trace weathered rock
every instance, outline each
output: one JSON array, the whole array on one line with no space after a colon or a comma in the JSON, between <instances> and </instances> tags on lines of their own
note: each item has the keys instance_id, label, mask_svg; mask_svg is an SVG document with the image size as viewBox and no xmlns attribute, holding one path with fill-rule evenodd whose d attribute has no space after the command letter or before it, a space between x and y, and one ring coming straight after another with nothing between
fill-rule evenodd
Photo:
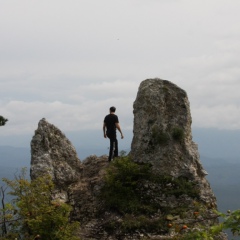
<instances>
[{"instance_id":1,"label":"weathered rock","mask_svg":"<svg viewBox=\"0 0 240 240\"><path fill-rule=\"evenodd\" d=\"M49 123L43 118L39 123L31 142L31 166L30 173L31 179L47 174L51 176L55 184L59 190L63 190L68 188L70 184L79 181L81 175L82 169L81 163L78 157L75 149L71 143L66 137L58 128L53 125Z\"/></svg>"},{"instance_id":2,"label":"weathered rock","mask_svg":"<svg viewBox=\"0 0 240 240\"><path fill-rule=\"evenodd\" d=\"M147 79L140 84L137 96L134 105L134 122L133 139L131 149L131 154L134 161L139 162L151 163L155 171L171 176L175 178L180 177L185 177L200 184L201 197L205 202L216 207L216 199L205 177L207 173L203 168L201 164L197 146L192 140L191 125L192 122L188 98L186 92L174 84L167 80L155 79Z\"/></svg>"},{"instance_id":3,"label":"weathered rock","mask_svg":"<svg viewBox=\"0 0 240 240\"><path fill-rule=\"evenodd\" d=\"M76 220L80 220L81 223L87 223L96 217L96 214L98 210L99 204L97 197L101 188L103 185L103 176L104 178L106 168L109 164L107 156L98 157L95 155L91 155L82 162L82 173L81 178L78 182L71 186L71 192L69 196L69 200L74 207L75 211L73 216Z\"/></svg>"},{"instance_id":4,"label":"weathered rock","mask_svg":"<svg viewBox=\"0 0 240 240\"><path fill-rule=\"evenodd\" d=\"M186 92L174 84L169 81L160 79L147 79L140 84L137 96L134 105L134 123L133 138L131 148L131 156L133 160L138 163L146 163L151 164L153 172L157 173L164 176L169 176L175 179L186 179L186 183L190 182L197 186L199 197L196 204L201 204L204 210L205 220L201 223L206 226L210 226L217 222L213 216L217 205L216 199L208 182L205 177L207 174L201 165L197 145L192 141L191 124L192 122L188 98ZM192 223L191 215L194 210L196 202L193 197L186 195L167 197L160 195L159 200L161 206L164 207L164 203L171 209L182 207L181 203L187 203L188 209L185 213L185 217L182 217L174 223L179 223L183 222L188 223ZM226 239L226 235L219 235L216 239ZM156 199L157 193L151 190L150 193ZM169 188L169 192L175 186L170 184L165 188Z\"/></svg>"}]
</instances>

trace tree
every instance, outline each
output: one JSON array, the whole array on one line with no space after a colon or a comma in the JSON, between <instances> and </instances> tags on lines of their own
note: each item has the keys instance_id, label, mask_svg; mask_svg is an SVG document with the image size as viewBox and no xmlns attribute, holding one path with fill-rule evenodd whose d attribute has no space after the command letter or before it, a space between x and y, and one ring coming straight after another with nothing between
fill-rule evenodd
<instances>
[{"instance_id":1,"label":"tree","mask_svg":"<svg viewBox=\"0 0 240 240\"><path fill-rule=\"evenodd\" d=\"M18 229L17 224L18 226L18 216L16 215L16 211L13 205L9 203L6 203L6 198L7 194L6 192L8 188L7 186L1 186L0 189L1 204L0 213L0 238L1 240L10 239L15 239L19 236Z\"/></svg>"},{"instance_id":2,"label":"tree","mask_svg":"<svg viewBox=\"0 0 240 240\"><path fill-rule=\"evenodd\" d=\"M31 181L25 178L25 171L22 175L14 180L3 179L12 190L12 191L8 193L14 197L13 201L8 208L8 218L7 222L11 222L12 229L5 231L5 237L4 239L14 239L12 238L6 238L8 236L18 233L21 239L27 240L36 238L36 236L40 236L40 239L49 240L75 240L79 238L74 235L79 225L77 222L70 222L69 220L72 207L69 205L53 198L54 185L50 176L43 176Z\"/></svg>"},{"instance_id":3,"label":"tree","mask_svg":"<svg viewBox=\"0 0 240 240\"><path fill-rule=\"evenodd\" d=\"M9 119L7 119L2 116L0 116L0 126L4 126L8 120Z\"/></svg>"}]
</instances>

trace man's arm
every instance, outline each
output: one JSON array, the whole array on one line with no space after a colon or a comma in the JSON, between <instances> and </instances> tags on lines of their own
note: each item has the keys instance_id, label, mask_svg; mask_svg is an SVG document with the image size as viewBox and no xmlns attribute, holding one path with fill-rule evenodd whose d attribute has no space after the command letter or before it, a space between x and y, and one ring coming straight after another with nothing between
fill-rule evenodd
<instances>
[{"instance_id":1,"label":"man's arm","mask_svg":"<svg viewBox=\"0 0 240 240\"><path fill-rule=\"evenodd\" d=\"M103 132L104 138L107 138L106 131L106 125L104 121L103 126Z\"/></svg>"},{"instance_id":2,"label":"man's arm","mask_svg":"<svg viewBox=\"0 0 240 240\"><path fill-rule=\"evenodd\" d=\"M120 133L121 135L122 140L124 137L122 133L121 128L119 123L115 123L116 127Z\"/></svg>"}]
</instances>

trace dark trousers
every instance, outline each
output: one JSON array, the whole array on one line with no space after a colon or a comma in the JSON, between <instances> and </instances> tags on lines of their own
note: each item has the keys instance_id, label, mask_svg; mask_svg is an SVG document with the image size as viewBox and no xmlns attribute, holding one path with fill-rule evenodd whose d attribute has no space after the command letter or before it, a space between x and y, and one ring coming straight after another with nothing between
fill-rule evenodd
<instances>
[{"instance_id":1,"label":"dark trousers","mask_svg":"<svg viewBox=\"0 0 240 240\"><path fill-rule=\"evenodd\" d=\"M118 141L116 137L112 138L110 138L110 147L108 160L111 161L114 157L118 157Z\"/></svg>"}]
</instances>

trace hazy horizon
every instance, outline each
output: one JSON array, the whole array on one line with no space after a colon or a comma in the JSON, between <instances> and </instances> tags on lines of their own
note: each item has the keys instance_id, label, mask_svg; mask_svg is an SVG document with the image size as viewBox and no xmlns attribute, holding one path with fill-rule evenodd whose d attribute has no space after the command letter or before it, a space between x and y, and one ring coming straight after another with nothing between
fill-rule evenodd
<instances>
[{"instance_id":1,"label":"hazy horizon","mask_svg":"<svg viewBox=\"0 0 240 240\"><path fill-rule=\"evenodd\" d=\"M193 140L198 146L200 157L207 157L211 158L216 159L228 158L232 160L234 159L236 160L240 158L240 130L221 130L213 128L193 128L192 130ZM108 153L109 140L103 138L103 134L101 129L97 130L73 131L68 132L64 132L65 136L71 141L73 145L78 151L80 153L82 148L83 152L91 151L91 154L94 154L94 149L96 153ZM5 137L0 137L0 146L24 147L30 149L30 144L32 137L34 133L30 135L20 135ZM119 139L119 150L130 150L133 134L132 130L125 130L123 131L125 138L123 139ZM87 154L83 154L85 158Z\"/></svg>"}]
</instances>

